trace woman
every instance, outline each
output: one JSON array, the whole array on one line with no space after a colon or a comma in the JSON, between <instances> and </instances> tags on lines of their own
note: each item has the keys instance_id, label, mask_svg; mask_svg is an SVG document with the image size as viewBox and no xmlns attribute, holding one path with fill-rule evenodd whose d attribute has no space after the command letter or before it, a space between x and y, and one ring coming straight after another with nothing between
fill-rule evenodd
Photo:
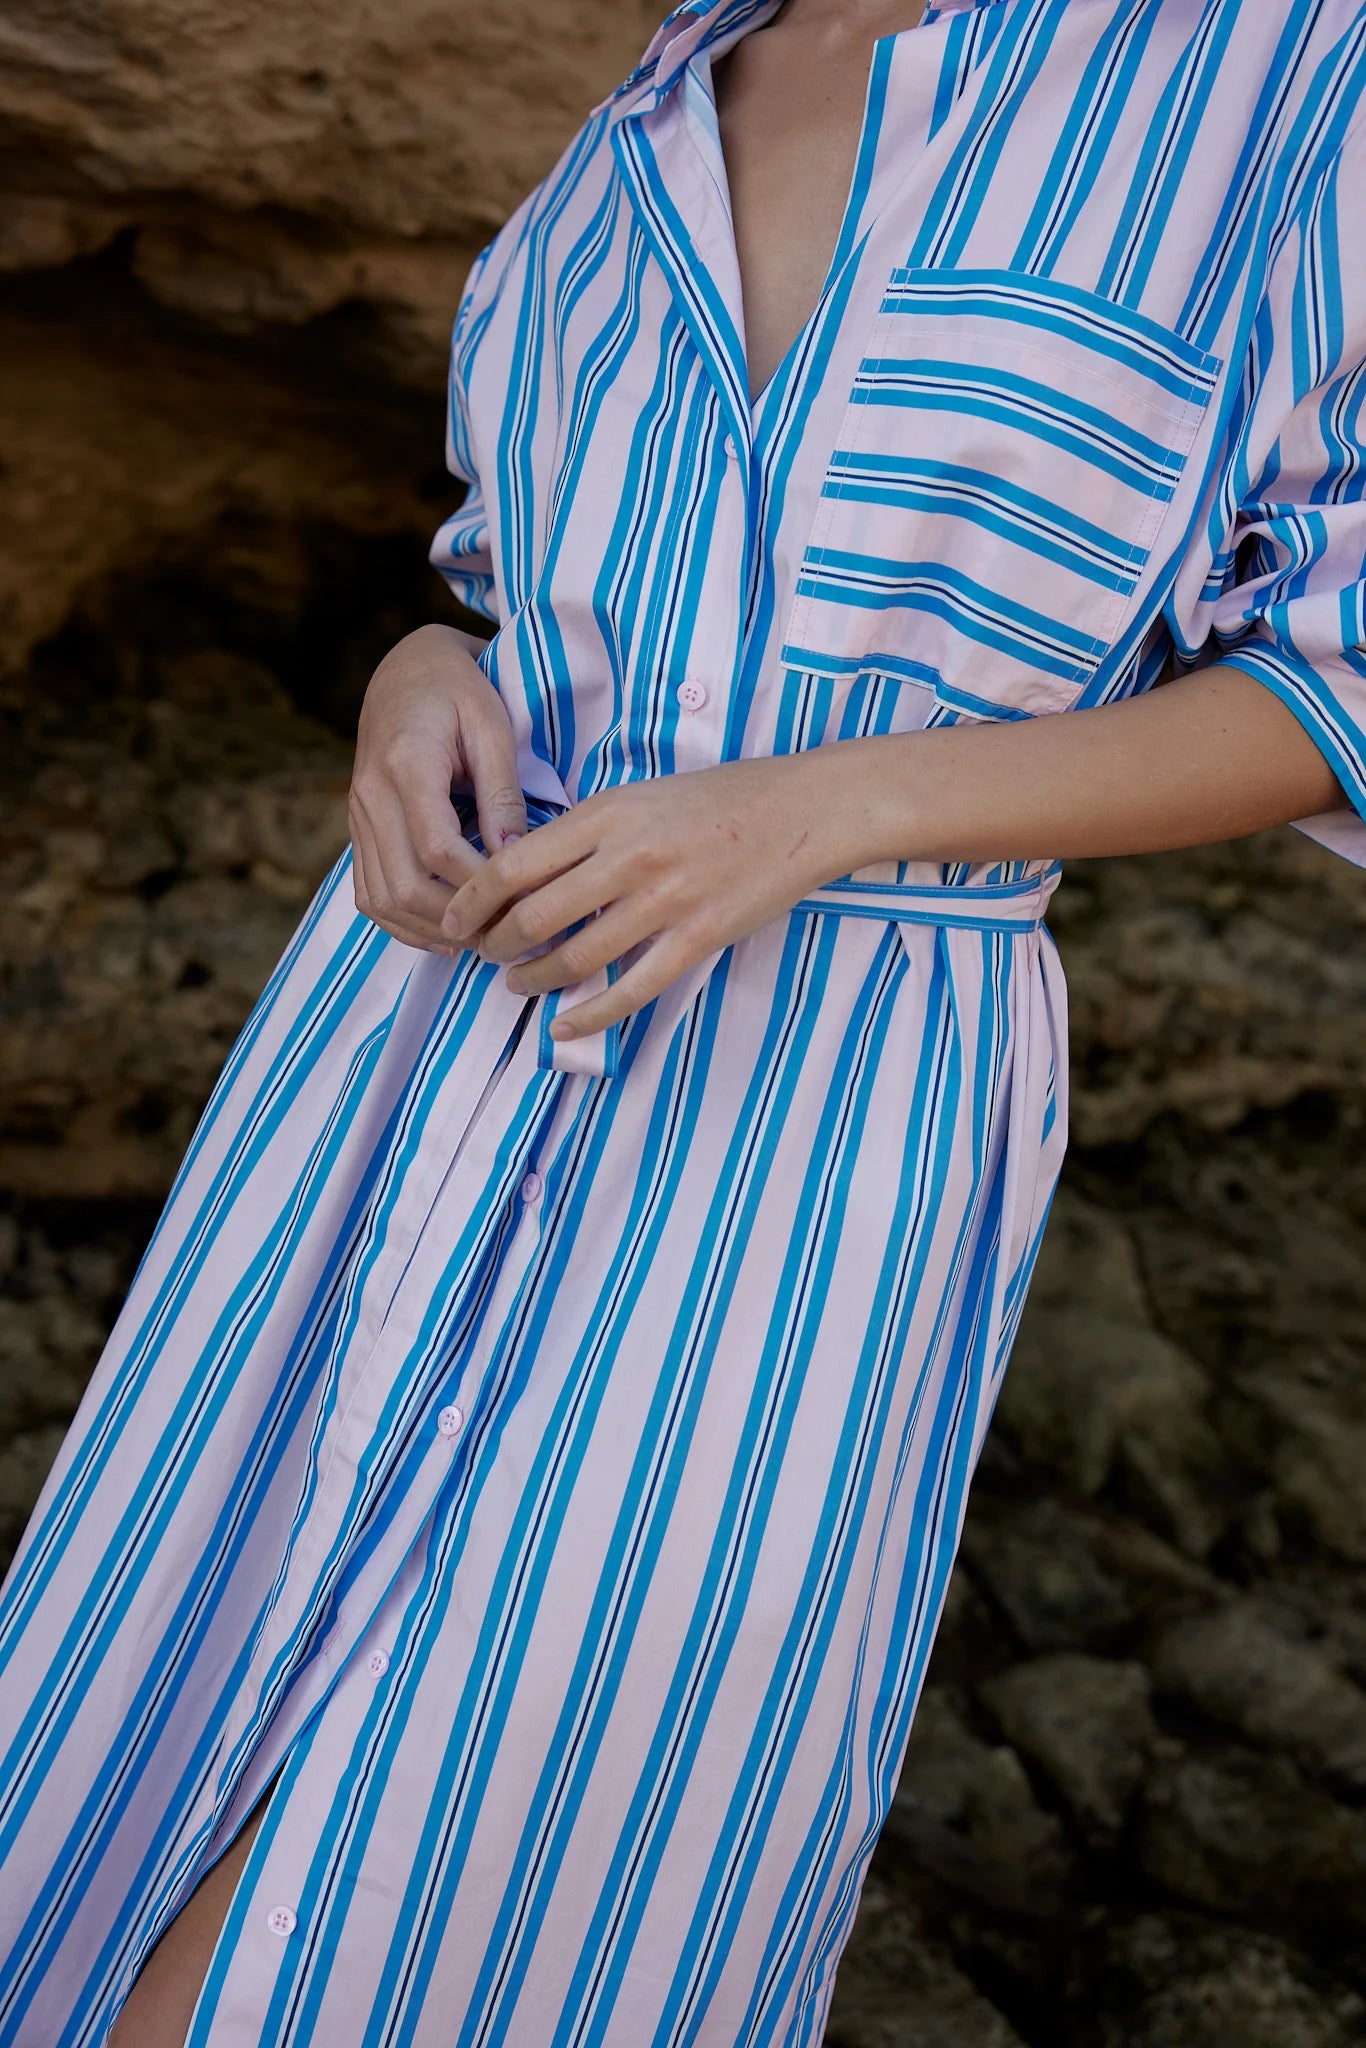
<instances>
[{"instance_id":1,"label":"woman","mask_svg":"<svg viewBox=\"0 0 1366 2048\"><path fill-rule=\"evenodd\" d=\"M23 2048L381 2044L436 2048L802 2048L821 2039L838 1960L909 1734L966 1505L1059 1169L1066 1124L1064 985L1043 916L1063 859L1200 843L1288 821L1363 863L1365 279L1346 261L1366 193L1366 11L1354 0L948 0L703 0L678 12L474 266L453 330L448 459L470 492L432 544L435 564L495 629L488 647L428 626L381 664L361 720L350 853L326 881L231 1057L4 1588L2 2038Z\"/></svg>"}]
</instances>

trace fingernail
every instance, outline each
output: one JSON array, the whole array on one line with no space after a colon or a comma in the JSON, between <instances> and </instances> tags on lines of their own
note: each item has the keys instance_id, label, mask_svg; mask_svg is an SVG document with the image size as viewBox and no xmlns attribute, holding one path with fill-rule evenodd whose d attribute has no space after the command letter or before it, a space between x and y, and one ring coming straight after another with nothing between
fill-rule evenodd
<instances>
[{"instance_id":1,"label":"fingernail","mask_svg":"<svg viewBox=\"0 0 1366 2048\"><path fill-rule=\"evenodd\" d=\"M514 829L504 829L501 836L501 844L506 845L524 836L520 830Z\"/></svg>"},{"instance_id":2,"label":"fingernail","mask_svg":"<svg viewBox=\"0 0 1366 2048\"><path fill-rule=\"evenodd\" d=\"M528 986L524 978L514 972L507 975L505 984L509 991L518 994L524 994L528 992Z\"/></svg>"}]
</instances>

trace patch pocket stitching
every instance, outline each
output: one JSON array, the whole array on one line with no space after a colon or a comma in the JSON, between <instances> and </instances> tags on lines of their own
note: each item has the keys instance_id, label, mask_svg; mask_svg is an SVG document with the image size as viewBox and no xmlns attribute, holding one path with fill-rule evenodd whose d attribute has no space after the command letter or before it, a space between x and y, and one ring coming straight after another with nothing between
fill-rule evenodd
<instances>
[{"instance_id":1,"label":"patch pocket stitching","mask_svg":"<svg viewBox=\"0 0 1366 2048\"><path fill-rule=\"evenodd\" d=\"M1213 391L1212 386L1197 403L1198 394L1193 391L1185 400L1179 422L1179 435L1174 452L1179 453L1179 468L1173 482L1173 498L1162 501L1164 509L1155 519L1151 516L1159 501L1162 479L1155 478L1145 508L1144 517L1131 544L1127 566L1139 580L1150 558L1168 506L1174 501ZM1124 592L1117 578L1113 586L1111 608L1097 637L1100 651L1085 680L1089 680L1104 658L1105 651L1114 644L1131 594Z\"/></svg>"},{"instance_id":2,"label":"patch pocket stitching","mask_svg":"<svg viewBox=\"0 0 1366 2048\"><path fill-rule=\"evenodd\" d=\"M885 291L856 370L838 428L838 437L825 468L812 527L797 568L798 584L822 567L829 547L829 535L839 504L843 502L844 481L840 478L831 492L826 487L836 448L855 454L859 452L860 440L870 427L870 408L858 402L854 396L863 365L874 353L893 316ZM804 645L806 627L815 602L814 592L799 593L789 613L781 645L781 654Z\"/></svg>"}]
</instances>

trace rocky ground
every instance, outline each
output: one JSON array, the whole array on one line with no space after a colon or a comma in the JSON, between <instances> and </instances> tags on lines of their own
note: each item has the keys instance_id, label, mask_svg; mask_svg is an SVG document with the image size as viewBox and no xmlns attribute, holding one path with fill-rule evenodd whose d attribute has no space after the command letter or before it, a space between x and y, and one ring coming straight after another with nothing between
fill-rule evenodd
<instances>
[{"instance_id":1,"label":"rocky ground","mask_svg":"<svg viewBox=\"0 0 1366 2048\"><path fill-rule=\"evenodd\" d=\"M658 9L522 0L478 13L341 0L326 15L270 0L21 4L0 32L0 962L0 1563L11 1551L137 1262L200 1107L239 1025L344 833L350 728L373 661L446 596L422 556L454 495L440 465L444 337L465 263L565 139L576 117L631 65ZM839 1977L829 2048L1332 2048L1366 2034L1366 1152L1366 893L1360 872L1287 830L1193 854L1070 866L1049 918L1069 971L1074 1074L1071 1151L1036 1282L975 1482L961 1554L902 1778Z\"/></svg>"}]
</instances>

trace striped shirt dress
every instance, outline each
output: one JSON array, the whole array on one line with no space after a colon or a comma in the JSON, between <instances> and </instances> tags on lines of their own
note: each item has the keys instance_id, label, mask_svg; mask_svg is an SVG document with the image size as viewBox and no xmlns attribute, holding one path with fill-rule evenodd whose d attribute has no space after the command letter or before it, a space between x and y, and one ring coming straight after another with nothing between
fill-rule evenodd
<instances>
[{"instance_id":1,"label":"striped shirt dress","mask_svg":"<svg viewBox=\"0 0 1366 2048\"><path fill-rule=\"evenodd\" d=\"M357 914L346 853L319 890L225 1065L0 1595L0 2041L8 2048L98 2048L148 1951L278 1772L195 2007L187 2048L814 2048L909 1736L966 1507L1059 1172L1067 1125L1065 981L1045 921L1057 860L887 862L835 880L603 1032L565 1044L547 1035L554 1010L599 986L515 997L494 964L408 949ZM452 329L447 459L469 491L431 543L434 565L496 628L482 660L513 721L533 826L610 785L867 735L1083 710L1227 655L1283 699L1330 759L1350 802L1299 827L1366 866L1366 121L1366 9L1355 0L951 0L875 46L844 225L816 308L753 403L710 63L777 12L777 0L708 0L678 9L473 266Z\"/></svg>"}]
</instances>

